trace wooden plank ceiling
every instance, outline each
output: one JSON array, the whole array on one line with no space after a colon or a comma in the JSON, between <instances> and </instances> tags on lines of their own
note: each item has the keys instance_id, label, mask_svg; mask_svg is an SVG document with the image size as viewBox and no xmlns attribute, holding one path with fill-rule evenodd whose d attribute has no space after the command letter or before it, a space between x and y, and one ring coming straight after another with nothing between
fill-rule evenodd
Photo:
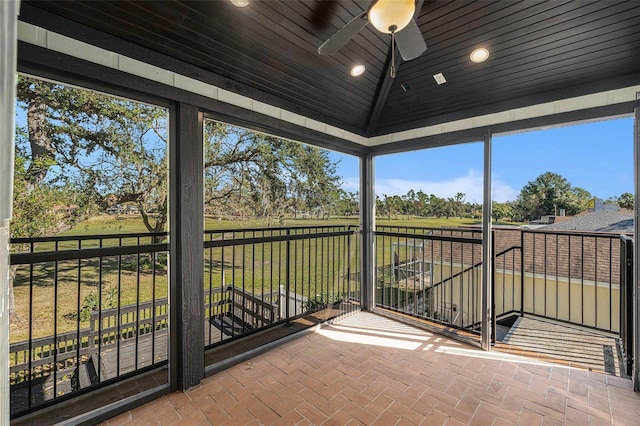
<instances>
[{"instance_id":1,"label":"wooden plank ceiling","mask_svg":"<svg viewBox=\"0 0 640 426\"><path fill-rule=\"evenodd\" d=\"M416 19L428 47L419 59L400 64L396 79L383 85L388 72L390 39L369 25L335 55L323 58L317 54L317 47L354 16L369 7L370 0L251 1L249 7L237 8L229 1L41 1L25 0L21 19L28 21L40 13L54 14L169 56L232 81L239 92L253 91L272 100L276 105L366 136L373 136L443 122L640 83L640 4L635 1L424 1ZM487 47L491 53L487 62L478 65L469 60L469 53L477 46ZM366 65L366 73L357 79L349 75L350 68L358 62ZM439 87L431 75L443 72L447 82ZM86 41L100 45L100 39Z\"/></svg>"}]
</instances>

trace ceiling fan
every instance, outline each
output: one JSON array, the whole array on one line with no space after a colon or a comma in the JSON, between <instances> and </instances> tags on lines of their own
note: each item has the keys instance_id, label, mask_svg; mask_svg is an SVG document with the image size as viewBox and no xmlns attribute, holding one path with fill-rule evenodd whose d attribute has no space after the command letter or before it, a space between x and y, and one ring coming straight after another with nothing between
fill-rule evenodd
<instances>
[{"instance_id":1,"label":"ceiling fan","mask_svg":"<svg viewBox=\"0 0 640 426\"><path fill-rule=\"evenodd\" d=\"M391 34L392 44L391 48L392 56L391 61L390 76L395 79L395 45L397 45L403 60L408 61L419 57L427 48L421 32L413 17L415 13L415 5L414 0L375 0L369 9L357 15L348 22L318 48L318 54L325 56L335 54L344 46L370 22L379 32Z\"/></svg>"}]
</instances>

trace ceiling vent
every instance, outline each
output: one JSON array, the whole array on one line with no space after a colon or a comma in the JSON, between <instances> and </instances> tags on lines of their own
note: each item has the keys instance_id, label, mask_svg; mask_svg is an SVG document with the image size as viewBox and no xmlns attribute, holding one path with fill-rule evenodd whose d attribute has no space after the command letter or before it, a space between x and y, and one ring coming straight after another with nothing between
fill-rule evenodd
<instances>
[{"instance_id":1,"label":"ceiling vent","mask_svg":"<svg viewBox=\"0 0 640 426\"><path fill-rule=\"evenodd\" d=\"M443 74L441 73L439 73L432 76L438 85L441 85L447 82Z\"/></svg>"}]
</instances>

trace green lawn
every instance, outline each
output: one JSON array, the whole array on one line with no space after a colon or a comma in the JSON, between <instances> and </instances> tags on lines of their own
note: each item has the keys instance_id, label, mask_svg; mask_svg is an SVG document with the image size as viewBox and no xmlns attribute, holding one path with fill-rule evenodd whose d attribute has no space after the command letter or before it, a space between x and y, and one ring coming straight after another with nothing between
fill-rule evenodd
<instances>
[{"instance_id":1,"label":"green lawn","mask_svg":"<svg viewBox=\"0 0 640 426\"><path fill-rule=\"evenodd\" d=\"M58 235L65 236L92 235L118 233L138 233L147 231L140 217L136 215L126 215L120 216L100 215L80 223L73 228ZM207 216L205 220L205 230L248 228L256 228L288 226L302 226L349 225L358 225L358 218L354 216L346 217L333 217L327 220L318 219L286 218L281 225L279 221L270 221L259 219L252 219L243 221L217 220L216 218ZM394 217L390 219L378 217L375 223L379 225L400 226L431 227L447 227L477 225L482 222L476 219L460 218L419 218L403 216Z\"/></svg>"},{"instance_id":2,"label":"green lawn","mask_svg":"<svg viewBox=\"0 0 640 426\"><path fill-rule=\"evenodd\" d=\"M58 234L60 236L79 236L88 235L111 234L148 232L140 216L136 215L123 215L119 216L107 215L98 215L79 223L73 228Z\"/></svg>"}]
</instances>

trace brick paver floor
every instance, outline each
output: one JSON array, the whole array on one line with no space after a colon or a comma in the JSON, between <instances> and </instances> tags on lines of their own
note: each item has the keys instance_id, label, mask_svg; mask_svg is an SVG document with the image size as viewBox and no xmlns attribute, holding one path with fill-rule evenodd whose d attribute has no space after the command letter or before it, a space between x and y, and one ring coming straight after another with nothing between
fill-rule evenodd
<instances>
[{"instance_id":1,"label":"brick paver floor","mask_svg":"<svg viewBox=\"0 0 640 426\"><path fill-rule=\"evenodd\" d=\"M106 425L142 425L157 424L196 425L258 425L262 424L285 425L299 424L308 425L371 425L422 424L427 425L582 424L640 425L640 394L633 392L631 380L498 352L486 352L441 336L371 313L358 313L208 378L199 386L184 393L176 392L109 420Z\"/></svg>"}]
</instances>

